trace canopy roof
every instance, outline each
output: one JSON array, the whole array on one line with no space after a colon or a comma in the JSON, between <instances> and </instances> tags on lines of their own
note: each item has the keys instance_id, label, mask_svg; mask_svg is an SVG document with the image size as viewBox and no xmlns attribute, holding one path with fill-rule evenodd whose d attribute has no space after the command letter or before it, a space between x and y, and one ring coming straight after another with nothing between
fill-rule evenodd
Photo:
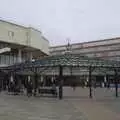
<instances>
[{"instance_id":1,"label":"canopy roof","mask_svg":"<svg viewBox=\"0 0 120 120\"><path fill-rule=\"evenodd\" d=\"M96 58L91 58L86 56L82 56L79 54L66 54L62 55L50 56L40 60L38 60L34 62L33 63L32 65L37 67L44 66L49 66L47 67L54 66L66 66L81 67L87 67L91 66L96 67L120 67L120 62L107 60L104 60Z\"/></svg>"},{"instance_id":2,"label":"canopy roof","mask_svg":"<svg viewBox=\"0 0 120 120\"><path fill-rule=\"evenodd\" d=\"M106 68L120 68L120 62L116 61L105 60L101 59L88 57L86 56L82 56L79 54L66 54L62 55L58 55L45 57L39 60L34 61L30 62L30 61L22 63L17 64L3 68L0 69L15 69L13 70L17 69L21 69L36 68L51 67L56 67L60 66L67 67L90 67L88 66L99 68L97 67L101 68L99 67Z\"/></svg>"}]
</instances>

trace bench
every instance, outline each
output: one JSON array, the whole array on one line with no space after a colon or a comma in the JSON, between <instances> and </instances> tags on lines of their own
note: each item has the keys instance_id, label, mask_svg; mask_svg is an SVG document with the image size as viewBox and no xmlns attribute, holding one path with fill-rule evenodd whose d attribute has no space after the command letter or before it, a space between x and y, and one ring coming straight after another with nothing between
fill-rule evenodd
<instances>
[{"instance_id":1,"label":"bench","mask_svg":"<svg viewBox=\"0 0 120 120\"><path fill-rule=\"evenodd\" d=\"M52 94L52 95L57 97L57 90L55 89L50 88L52 87L42 87L44 88L39 88L38 90L39 94Z\"/></svg>"}]
</instances>

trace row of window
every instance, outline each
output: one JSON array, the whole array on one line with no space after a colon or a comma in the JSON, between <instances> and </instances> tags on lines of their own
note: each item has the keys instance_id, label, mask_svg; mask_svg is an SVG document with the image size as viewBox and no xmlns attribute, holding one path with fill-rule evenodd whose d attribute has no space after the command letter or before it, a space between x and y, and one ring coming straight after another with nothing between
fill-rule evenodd
<instances>
[{"instance_id":1,"label":"row of window","mask_svg":"<svg viewBox=\"0 0 120 120\"><path fill-rule=\"evenodd\" d=\"M13 39L15 35L16 34L12 31L8 31L8 33L9 39ZM25 42L29 43L29 34L30 33L26 32L27 41Z\"/></svg>"},{"instance_id":2,"label":"row of window","mask_svg":"<svg viewBox=\"0 0 120 120\"><path fill-rule=\"evenodd\" d=\"M14 64L18 62L18 57L15 53L14 55L0 55L0 65L4 64L9 65ZM25 58L22 58L23 63L25 60Z\"/></svg>"},{"instance_id":3,"label":"row of window","mask_svg":"<svg viewBox=\"0 0 120 120\"><path fill-rule=\"evenodd\" d=\"M17 56L13 55L15 56L7 55L0 55L0 64L7 64L8 65L13 64L17 62Z\"/></svg>"}]
</instances>

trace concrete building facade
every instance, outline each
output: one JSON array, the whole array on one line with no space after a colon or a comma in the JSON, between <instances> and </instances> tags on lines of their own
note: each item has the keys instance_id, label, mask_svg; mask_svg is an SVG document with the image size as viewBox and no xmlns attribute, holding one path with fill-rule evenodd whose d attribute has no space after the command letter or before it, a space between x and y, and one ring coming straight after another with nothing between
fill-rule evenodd
<instances>
[{"instance_id":1,"label":"concrete building facade","mask_svg":"<svg viewBox=\"0 0 120 120\"><path fill-rule=\"evenodd\" d=\"M0 65L2 66L11 65L20 62L22 62L34 59L39 59L41 57L49 54L49 41L44 37L40 31L34 28L16 24L2 20L0 20Z\"/></svg>"},{"instance_id":2,"label":"concrete building facade","mask_svg":"<svg viewBox=\"0 0 120 120\"><path fill-rule=\"evenodd\" d=\"M107 39L95 41L89 42L79 43L75 44L71 44L71 49L72 53L74 53L84 55L91 57L96 57L106 59L120 61L120 38L114 38L110 39ZM50 55L64 54L66 50L67 45L63 45L61 46L56 46L50 47L49 52L50 50Z\"/></svg>"},{"instance_id":3,"label":"concrete building facade","mask_svg":"<svg viewBox=\"0 0 120 120\"><path fill-rule=\"evenodd\" d=\"M111 60L120 61L120 38L118 37L119 38L114 38L101 40L95 41L87 42L72 44L69 47L70 52L74 54L80 54L84 56L92 57L96 57L102 59ZM110 83L114 83L114 73L109 73L111 72L106 73L104 69L103 71L102 68L99 72L93 71L92 74L92 80L97 82L97 85L99 82L99 86L102 86L102 82L109 81ZM88 72L83 69L84 68L79 69L75 68L72 68L73 72L72 70L73 81L77 80L77 84L83 84L80 82L87 81L88 81L89 75L88 77ZM66 50L67 52L68 45L62 45L60 46L53 46L49 48L50 55L60 55L65 54ZM68 83L66 84L68 84L70 79L71 79L71 75L70 78L67 74L69 70L69 74L70 73L70 69L67 70L67 69L64 68L65 79ZM120 84L120 79L119 82Z\"/></svg>"}]
</instances>

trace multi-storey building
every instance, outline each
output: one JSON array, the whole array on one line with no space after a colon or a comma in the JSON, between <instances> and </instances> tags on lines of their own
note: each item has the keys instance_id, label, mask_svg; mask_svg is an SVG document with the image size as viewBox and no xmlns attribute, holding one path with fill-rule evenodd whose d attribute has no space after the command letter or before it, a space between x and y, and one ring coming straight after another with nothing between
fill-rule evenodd
<instances>
[{"instance_id":1,"label":"multi-storey building","mask_svg":"<svg viewBox=\"0 0 120 120\"><path fill-rule=\"evenodd\" d=\"M107 59L111 60L115 60L119 61L120 59L120 38L118 37L119 38L114 38L101 40L89 42L85 42L81 43L71 44L71 47L72 53L75 53L88 56L91 57L95 57ZM61 45L63 46L56 46L50 47L49 52L50 50L50 55L63 54L65 53L66 49L66 45Z\"/></svg>"},{"instance_id":2,"label":"multi-storey building","mask_svg":"<svg viewBox=\"0 0 120 120\"><path fill-rule=\"evenodd\" d=\"M76 54L81 54L83 56L94 57L98 57L98 58L111 60L120 61L120 38L118 37L119 38L114 38L101 40L95 41L87 42L72 44L68 47L71 47L69 49L71 53ZM58 55L65 54L66 50L67 50L68 46L69 45L63 45L59 46L53 46L49 48L50 55ZM97 81L105 81L107 79L108 81L108 79L112 81L113 79L114 81L114 77L109 75L107 77L103 71L100 74L100 72L95 75L92 76L95 78L91 78ZM86 81L88 78L87 74L82 72L83 77L82 75L81 77L81 73L80 70L76 70L78 71L74 71L73 76L75 76L74 80L75 82L75 79L79 82L83 80L84 81ZM70 77L66 76L68 77L68 82L70 79Z\"/></svg>"},{"instance_id":3,"label":"multi-storey building","mask_svg":"<svg viewBox=\"0 0 120 120\"><path fill-rule=\"evenodd\" d=\"M23 62L28 60L37 59L41 57L49 54L48 45L49 47L49 41L44 37L40 31L34 28L21 25L20 25L13 23L2 20L0 20L0 65L3 66L14 64L19 62Z\"/></svg>"}]
</instances>

